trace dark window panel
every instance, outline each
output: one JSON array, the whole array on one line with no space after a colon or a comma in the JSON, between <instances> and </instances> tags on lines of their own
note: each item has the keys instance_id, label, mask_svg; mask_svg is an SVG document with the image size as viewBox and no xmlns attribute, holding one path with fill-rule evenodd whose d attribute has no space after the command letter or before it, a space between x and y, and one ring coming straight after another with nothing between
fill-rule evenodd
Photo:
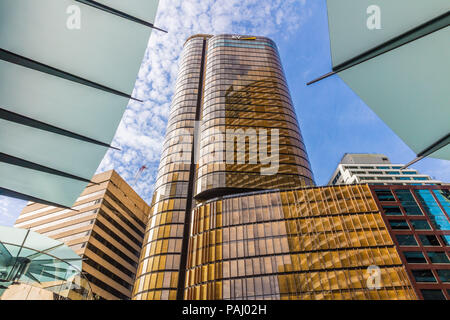
<instances>
[{"instance_id":1,"label":"dark window panel","mask_svg":"<svg viewBox=\"0 0 450 320\"><path fill-rule=\"evenodd\" d=\"M393 216L401 216L402 214L401 210L399 206L384 206L382 207L386 215Z\"/></svg>"},{"instance_id":2,"label":"dark window panel","mask_svg":"<svg viewBox=\"0 0 450 320\"><path fill-rule=\"evenodd\" d=\"M436 270L439 277L442 282L446 283L450 283L450 269L439 269L441 270Z\"/></svg>"},{"instance_id":3,"label":"dark window panel","mask_svg":"<svg viewBox=\"0 0 450 320\"><path fill-rule=\"evenodd\" d=\"M395 200L394 196L390 190L386 190L382 189L384 190L375 190L376 196L377 196L379 201L395 201Z\"/></svg>"},{"instance_id":4,"label":"dark window panel","mask_svg":"<svg viewBox=\"0 0 450 320\"><path fill-rule=\"evenodd\" d=\"M392 229L395 230L408 230L410 229L408 223L405 221L407 220L390 220L389 223Z\"/></svg>"},{"instance_id":5,"label":"dark window panel","mask_svg":"<svg viewBox=\"0 0 450 320\"><path fill-rule=\"evenodd\" d=\"M412 235L395 235L396 238L400 246L418 246L418 244L414 236Z\"/></svg>"},{"instance_id":6,"label":"dark window panel","mask_svg":"<svg viewBox=\"0 0 450 320\"><path fill-rule=\"evenodd\" d=\"M421 289L422 297L423 295L424 300L446 300L446 299L442 291L443 290L431 289Z\"/></svg>"},{"instance_id":7,"label":"dark window panel","mask_svg":"<svg viewBox=\"0 0 450 320\"><path fill-rule=\"evenodd\" d=\"M431 230L431 227L427 220L410 220L411 224L413 225L413 229L416 230Z\"/></svg>"},{"instance_id":8,"label":"dark window panel","mask_svg":"<svg viewBox=\"0 0 450 320\"><path fill-rule=\"evenodd\" d=\"M414 264L421 263L427 263L427 262L422 252L416 251L407 251L403 253L407 262L410 263Z\"/></svg>"},{"instance_id":9,"label":"dark window panel","mask_svg":"<svg viewBox=\"0 0 450 320\"><path fill-rule=\"evenodd\" d=\"M425 269L423 270L412 270L412 273L416 282L437 282L435 277L430 269Z\"/></svg>"},{"instance_id":10,"label":"dark window panel","mask_svg":"<svg viewBox=\"0 0 450 320\"><path fill-rule=\"evenodd\" d=\"M422 243L423 246L440 246L440 244L436 236L434 235L419 235L419 238Z\"/></svg>"},{"instance_id":11,"label":"dark window panel","mask_svg":"<svg viewBox=\"0 0 450 320\"><path fill-rule=\"evenodd\" d=\"M432 263L445 264L443 263L447 264L450 263L450 261L448 257L445 252L427 252L428 255Z\"/></svg>"}]
</instances>

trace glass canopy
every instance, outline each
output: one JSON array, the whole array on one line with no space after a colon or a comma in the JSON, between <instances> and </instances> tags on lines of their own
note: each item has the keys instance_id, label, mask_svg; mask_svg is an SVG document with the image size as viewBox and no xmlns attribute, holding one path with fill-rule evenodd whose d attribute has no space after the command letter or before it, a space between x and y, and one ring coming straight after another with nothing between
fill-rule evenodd
<instances>
[{"instance_id":1,"label":"glass canopy","mask_svg":"<svg viewBox=\"0 0 450 320\"><path fill-rule=\"evenodd\" d=\"M28 287L34 287L53 292L55 299L92 299L93 297L89 283L82 273L82 258L62 242L47 237L29 230L0 226L0 297L14 286L21 285L28 285Z\"/></svg>"},{"instance_id":2,"label":"glass canopy","mask_svg":"<svg viewBox=\"0 0 450 320\"><path fill-rule=\"evenodd\" d=\"M150 36L158 4L157 0L1 0L0 5L0 192L9 196L67 207L71 207L76 199L89 182L111 143L129 99L138 100L132 96L135 82Z\"/></svg>"},{"instance_id":3,"label":"glass canopy","mask_svg":"<svg viewBox=\"0 0 450 320\"><path fill-rule=\"evenodd\" d=\"M337 73L360 97L418 156L417 160L426 156L450 160L450 94L448 76L450 72L450 47L448 41L450 37L450 2L446 0L432 0L428 1L416 0L327 0L332 64L333 71L309 83L313 83L326 77Z\"/></svg>"}]
</instances>

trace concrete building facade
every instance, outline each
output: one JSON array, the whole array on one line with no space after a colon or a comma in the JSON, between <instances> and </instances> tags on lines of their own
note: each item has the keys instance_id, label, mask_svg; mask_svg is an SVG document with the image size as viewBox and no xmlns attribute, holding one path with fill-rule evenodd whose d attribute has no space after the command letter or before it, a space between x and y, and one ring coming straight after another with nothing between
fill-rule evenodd
<instances>
[{"instance_id":1,"label":"concrete building facade","mask_svg":"<svg viewBox=\"0 0 450 320\"><path fill-rule=\"evenodd\" d=\"M93 292L99 299L130 299L132 287L134 282L149 207L115 171L110 171L93 176L92 181L77 200L74 206L70 210L31 202L25 207L16 221L14 226L18 228L29 229L65 243L84 259L82 268L89 282Z\"/></svg>"}]
</instances>

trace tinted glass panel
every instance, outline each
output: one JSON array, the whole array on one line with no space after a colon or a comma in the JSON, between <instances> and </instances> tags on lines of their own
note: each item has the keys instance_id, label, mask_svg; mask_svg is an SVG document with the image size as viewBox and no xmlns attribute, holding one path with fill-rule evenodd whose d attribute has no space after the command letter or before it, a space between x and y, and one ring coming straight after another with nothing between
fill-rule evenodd
<instances>
[{"instance_id":1,"label":"tinted glass panel","mask_svg":"<svg viewBox=\"0 0 450 320\"><path fill-rule=\"evenodd\" d=\"M379 201L395 201L395 199L391 191L389 190L375 190L376 196L378 197Z\"/></svg>"},{"instance_id":2,"label":"tinted glass panel","mask_svg":"<svg viewBox=\"0 0 450 320\"><path fill-rule=\"evenodd\" d=\"M446 300L442 290L423 289L421 291L424 300Z\"/></svg>"},{"instance_id":3,"label":"tinted glass panel","mask_svg":"<svg viewBox=\"0 0 450 320\"><path fill-rule=\"evenodd\" d=\"M402 214L402 213L399 206L383 206L383 210L384 210L386 215L395 216L403 215Z\"/></svg>"},{"instance_id":4,"label":"tinted glass panel","mask_svg":"<svg viewBox=\"0 0 450 320\"><path fill-rule=\"evenodd\" d=\"M395 193L399 199L402 203L415 203L415 201L410 191L408 190L395 190Z\"/></svg>"},{"instance_id":5,"label":"tinted glass panel","mask_svg":"<svg viewBox=\"0 0 450 320\"><path fill-rule=\"evenodd\" d=\"M421 241L423 246L440 246L440 244L436 236L434 235L419 235L420 241Z\"/></svg>"},{"instance_id":6,"label":"tinted glass panel","mask_svg":"<svg viewBox=\"0 0 450 320\"><path fill-rule=\"evenodd\" d=\"M390 220L389 223L392 229L395 230L409 230L409 228L408 223L404 220Z\"/></svg>"},{"instance_id":7,"label":"tinted glass panel","mask_svg":"<svg viewBox=\"0 0 450 320\"><path fill-rule=\"evenodd\" d=\"M407 215L423 215L422 211L420 209L417 205L403 205L405 211Z\"/></svg>"},{"instance_id":8,"label":"tinted glass panel","mask_svg":"<svg viewBox=\"0 0 450 320\"><path fill-rule=\"evenodd\" d=\"M413 235L396 235L396 238L400 246L416 246L418 245Z\"/></svg>"},{"instance_id":9,"label":"tinted glass panel","mask_svg":"<svg viewBox=\"0 0 450 320\"><path fill-rule=\"evenodd\" d=\"M448 215L450 215L450 190L433 190L433 191L435 195L438 199L440 203Z\"/></svg>"},{"instance_id":10,"label":"tinted glass panel","mask_svg":"<svg viewBox=\"0 0 450 320\"><path fill-rule=\"evenodd\" d=\"M440 269L442 270L437 270L438 275L441 281L446 283L450 282L450 269Z\"/></svg>"},{"instance_id":11,"label":"tinted glass panel","mask_svg":"<svg viewBox=\"0 0 450 320\"><path fill-rule=\"evenodd\" d=\"M430 190L416 190L416 193L422 204L425 209L430 217L436 229L441 230L450 230L450 222L442 211L438 204L434 198ZM442 202L446 202L444 195L440 193L437 194L435 193Z\"/></svg>"},{"instance_id":12,"label":"tinted glass panel","mask_svg":"<svg viewBox=\"0 0 450 320\"><path fill-rule=\"evenodd\" d=\"M441 237L440 235L441 239L446 246L450 246L450 235L441 235Z\"/></svg>"},{"instance_id":13,"label":"tinted glass panel","mask_svg":"<svg viewBox=\"0 0 450 320\"><path fill-rule=\"evenodd\" d=\"M408 263L427 263L427 262L422 252L413 251L409 251L403 253Z\"/></svg>"},{"instance_id":14,"label":"tinted glass panel","mask_svg":"<svg viewBox=\"0 0 450 320\"><path fill-rule=\"evenodd\" d=\"M407 215L423 215L423 214L417 204L413 196L409 190L396 190L395 192L401 203Z\"/></svg>"},{"instance_id":15,"label":"tinted glass panel","mask_svg":"<svg viewBox=\"0 0 450 320\"><path fill-rule=\"evenodd\" d=\"M432 263L450 263L450 261L448 257L445 252L428 252L428 255Z\"/></svg>"},{"instance_id":16,"label":"tinted glass panel","mask_svg":"<svg viewBox=\"0 0 450 320\"><path fill-rule=\"evenodd\" d=\"M412 224L414 229L417 230L431 230L431 226L429 224L427 220L410 220L411 224Z\"/></svg>"},{"instance_id":17,"label":"tinted glass panel","mask_svg":"<svg viewBox=\"0 0 450 320\"><path fill-rule=\"evenodd\" d=\"M429 270L412 270L412 273L414 277L416 282L436 282L436 280L431 270L427 269Z\"/></svg>"}]
</instances>

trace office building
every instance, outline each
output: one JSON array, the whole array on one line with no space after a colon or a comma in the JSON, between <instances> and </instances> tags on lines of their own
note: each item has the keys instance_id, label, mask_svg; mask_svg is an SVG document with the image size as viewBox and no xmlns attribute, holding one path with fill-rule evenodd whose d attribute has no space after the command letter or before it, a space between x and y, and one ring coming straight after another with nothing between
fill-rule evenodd
<instances>
[{"instance_id":1,"label":"office building","mask_svg":"<svg viewBox=\"0 0 450 320\"><path fill-rule=\"evenodd\" d=\"M95 176L71 209L67 209L30 202L22 211L14 226L18 228L30 230L63 242L83 258L82 269L96 297L100 299L130 299L146 222L149 207L115 171L109 171Z\"/></svg>"},{"instance_id":2,"label":"office building","mask_svg":"<svg viewBox=\"0 0 450 320\"><path fill-rule=\"evenodd\" d=\"M377 185L439 185L443 182L434 179L427 175L420 174L416 170L408 168L403 170L401 168L405 165L399 164L392 164L386 155L380 154L345 154L338 165L329 182L328 185L354 184L365 183Z\"/></svg>"},{"instance_id":3,"label":"office building","mask_svg":"<svg viewBox=\"0 0 450 320\"><path fill-rule=\"evenodd\" d=\"M219 196L245 192L277 188L283 189L314 185L313 176L275 43L268 38L225 35L195 35L186 40L183 51L156 183L136 282L133 294L135 299L183 299L191 216L192 209L200 202Z\"/></svg>"}]
</instances>

